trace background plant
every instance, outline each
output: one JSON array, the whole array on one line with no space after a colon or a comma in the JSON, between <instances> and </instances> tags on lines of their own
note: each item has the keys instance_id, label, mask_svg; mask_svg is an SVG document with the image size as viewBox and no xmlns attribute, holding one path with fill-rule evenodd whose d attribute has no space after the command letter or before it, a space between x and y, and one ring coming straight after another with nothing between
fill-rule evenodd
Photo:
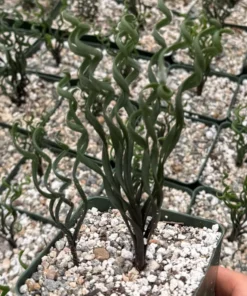
<instances>
[{"instance_id":1,"label":"background plant","mask_svg":"<svg viewBox=\"0 0 247 296\"><path fill-rule=\"evenodd\" d=\"M39 11L35 13L36 17L36 20L33 24L33 32L35 32L37 36L45 41L46 48L51 54L55 61L57 66L59 66L61 62L62 57L61 56L61 52L64 46L64 37L67 33L62 30L64 23L61 13L67 8L67 0L62 0L61 3L60 12L56 21L57 29L53 31L51 24L51 20L47 17L47 13L45 7L37 0L36 1L36 5Z\"/></svg>"},{"instance_id":2,"label":"background plant","mask_svg":"<svg viewBox=\"0 0 247 296\"><path fill-rule=\"evenodd\" d=\"M98 0L90 1L92 0L74 0L76 4L77 16L78 17L79 17L90 22L93 22L98 12Z\"/></svg>"},{"instance_id":3,"label":"background plant","mask_svg":"<svg viewBox=\"0 0 247 296\"><path fill-rule=\"evenodd\" d=\"M222 23L223 23L225 19L229 16L231 12L233 7L240 1L238 0L202 0L202 2L203 8L208 17L217 19L219 21Z\"/></svg>"},{"instance_id":4,"label":"background plant","mask_svg":"<svg viewBox=\"0 0 247 296\"><path fill-rule=\"evenodd\" d=\"M207 30L208 26L208 23L214 21L209 19L203 13L198 19L198 20L194 22L194 25L190 27L190 35L193 39L194 38L202 31ZM214 57L214 55L208 55L206 59L205 60L205 70L202 81L201 82L198 86L197 89L197 96L201 96L204 86L207 80L208 75L210 71L210 67L212 60ZM211 35L209 34L208 34L202 37L200 41L202 43L202 47L208 47L208 48L216 46L218 51L218 53L222 52L222 47L220 43L216 44ZM193 47L189 48L189 55L194 61L195 57L195 51ZM233 33L229 29L227 32L229 34Z\"/></svg>"},{"instance_id":5,"label":"background plant","mask_svg":"<svg viewBox=\"0 0 247 296\"><path fill-rule=\"evenodd\" d=\"M113 76L122 93L116 98L114 90L109 83L96 79L94 73L102 57L102 52L81 42L81 37L90 30L89 26L81 23L75 18L64 12L64 18L71 23L74 29L69 38L69 45L72 52L85 58L79 70L79 87L85 100L85 112L88 123L92 125L102 140L102 169L92 160L87 159L80 149L76 149L78 160L99 174L103 179L105 191L111 202L120 212L132 238L135 251L135 267L141 271L145 266L145 258L148 242L155 229L160 217L160 213L163 200L164 166L168 157L176 145L178 141L184 125L184 117L182 99L183 92L199 85L207 68L208 63L213 57L221 52L220 35L225 32L217 21L212 21L196 35L192 35L194 22L186 19L181 29L181 35L177 42L168 48L165 41L159 33L160 29L171 22L172 16L162 0L158 0L158 6L165 16L154 28L153 36L160 46L160 50L154 54L150 62L148 72L150 84L140 92L137 105L130 100L129 86L138 77L140 69L137 62L133 57L133 53L138 42L137 22L133 15L124 15L118 27L118 33L115 39L119 49L113 64ZM163 57L168 53L188 47L194 54L194 70L191 76L180 85L176 95L174 107L174 123L170 129L166 129L166 125L162 117L166 111L160 107L173 105L171 101L172 93L166 85L166 70ZM73 130L81 133L81 141L79 147L88 145L88 134L83 124L76 115L77 103L72 90L67 91L70 77L67 73L65 77L59 84L58 89L59 94L68 99L70 108L67 117L68 126ZM99 97L104 97L103 115L106 126L102 126L92 112L93 106ZM134 146L139 146L141 156L140 171L133 170ZM137 123L143 124L145 131L140 134ZM115 167L111 167L111 158L113 154L115 159ZM149 197L143 202L142 198L144 192ZM127 74L123 75L125 68L129 69ZM126 113L126 117L121 117L122 113ZM110 142L113 147L108 147ZM205 43L206 38L209 42Z\"/></svg>"},{"instance_id":6,"label":"background plant","mask_svg":"<svg viewBox=\"0 0 247 296\"><path fill-rule=\"evenodd\" d=\"M20 14L16 12L15 17L16 21L12 28L7 25L6 19L7 15L2 11L0 13L0 49L1 53L0 62L0 85L2 92L10 98L12 102L19 106L25 102L25 98L27 94L26 88L29 82L26 71L27 66L26 57L26 51L31 47L30 38L26 37L23 32L19 30L22 23L22 18Z\"/></svg>"},{"instance_id":7,"label":"background plant","mask_svg":"<svg viewBox=\"0 0 247 296\"><path fill-rule=\"evenodd\" d=\"M245 155L247 151L247 144L245 138L246 133L247 135L247 127L245 122L246 116L240 113L244 110L246 110L247 106L245 105L240 105L234 109L234 116L231 124L231 128L234 133L234 138L236 142L236 152L237 150L236 165L238 166L242 166L244 161Z\"/></svg>"},{"instance_id":8,"label":"background plant","mask_svg":"<svg viewBox=\"0 0 247 296\"><path fill-rule=\"evenodd\" d=\"M22 189L23 185L29 184L30 180L28 179L26 180L20 184L16 184L12 185L8 184L5 180L2 181L3 185L7 188L7 191L4 197L2 197L0 205L0 237L7 241L12 248L16 248L17 247L15 239L15 234L21 230L21 225L18 221L18 214L14 206L14 202L22 195Z\"/></svg>"},{"instance_id":9,"label":"background plant","mask_svg":"<svg viewBox=\"0 0 247 296\"><path fill-rule=\"evenodd\" d=\"M147 11L147 10L151 8L151 6L146 5L143 0L125 0L124 2L126 7L129 12L135 16L137 21L139 25L139 28L143 29L143 28L145 24L145 19Z\"/></svg>"},{"instance_id":10,"label":"background plant","mask_svg":"<svg viewBox=\"0 0 247 296\"><path fill-rule=\"evenodd\" d=\"M223 201L228 208L229 209L232 223L232 230L230 235L228 238L229 241L234 241L241 237L243 234L247 233L247 175L245 178L243 182L243 186L242 190L238 195L225 181L228 176L226 173L225 175L222 182L224 187L224 191L223 191L222 195L218 195L218 198Z\"/></svg>"}]
</instances>

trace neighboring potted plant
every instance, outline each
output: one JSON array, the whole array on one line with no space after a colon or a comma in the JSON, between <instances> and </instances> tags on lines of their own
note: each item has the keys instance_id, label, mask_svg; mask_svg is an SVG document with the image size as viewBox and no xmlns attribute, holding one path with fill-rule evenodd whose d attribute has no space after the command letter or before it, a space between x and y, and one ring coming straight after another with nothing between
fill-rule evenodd
<instances>
[{"instance_id":1,"label":"neighboring potted plant","mask_svg":"<svg viewBox=\"0 0 247 296\"><path fill-rule=\"evenodd\" d=\"M236 162L236 166L237 166L241 167L243 164L247 150L247 146L245 138L245 136L247 133L247 128L245 124L246 116L242 114L242 111L246 110L247 105L240 105L234 109L234 117L231 124L231 128L234 133L234 138L236 141L236 149L237 153Z\"/></svg>"},{"instance_id":2,"label":"neighboring potted plant","mask_svg":"<svg viewBox=\"0 0 247 296\"><path fill-rule=\"evenodd\" d=\"M155 25L153 35L160 48L152 57L149 65L148 74L150 84L140 91L139 98L131 98L129 86L139 75L139 64L133 57L138 40L137 22L134 15L127 14L122 17L116 37L116 43L119 49L113 61L113 76L120 90L119 95L115 96L115 91L108 82L97 79L94 74L102 58L101 51L83 43L80 38L90 30L89 26L80 22L67 13L63 14L66 21L70 22L74 29L69 38L70 51L84 58L79 71L79 87L69 87L70 76L67 72L57 87L58 94L69 100L69 109L67 115L67 126L80 135L77 145L76 157L71 178L61 174L58 169L59 162L67 155L68 146L60 142L62 151L54 161L40 148L46 130L39 125L33 133L34 152L25 151L19 144L15 136L16 125L13 134L16 148L26 157L32 159L32 171L34 184L40 193L51 200L50 207L51 216L66 237L76 271L82 263L84 269L86 262L95 259L97 264L104 260L116 260L120 252L123 260L127 261L134 270L122 269L121 272L129 276L122 281L148 276L150 265L150 253L147 257L150 244L159 245L158 240L166 240L170 235L162 237L159 231L169 225L167 230L181 235L188 230L184 225L201 227L206 226L212 227L212 223L183 215L161 210L163 202L164 168L167 159L179 140L184 124L182 93L200 84L211 60L221 52L221 34L228 32L216 20L211 20L195 35L195 21L185 20L181 28L181 34L177 42L169 47L158 31L172 21L172 15L162 0L158 0L158 7L166 17ZM167 71L164 61L164 56L181 48L188 48L194 52L194 71L180 86L176 94L175 103L171 101L172 93L166 84ZM102 177L107 199L101 198L91 201L87 199L77 175L80 163L84 164ZM102 148L102 166L85 156L90 137L83 123L77 115L78 104L76 93L78 89L84 101L86 119L94 128L101 140ZM116 251L110 259L110 251L105 248L97 248L98 237L102 237L102 241L106 241L111 234L108 230L112 224L113 231L117 232L114 223L120 223L125 222L124 231L126 239L120 243L125 246L126 240L131 247L127 250L119 245L115 247ZM82 288L85 281L84 292L74 291L86 295L109 295L122 292L113 288L106 288L96 283L91 287L86 277L90 273L87 269L80 283L71 285L72 289ZM198 235L204 237L211 251L203 268L204 272L212 257L216 258L219 250L221 234L217 232L217 227L213 227L208 236L204 229L196 228ZM87 223L94 228L96 248L87 249L89 256L81 258L76 250L84 248L80 237L87 239L82 233L88 227ZM72 216L75 205L66 198L65 191L69 184L74 184L83 201L81 208ZM107 228L101 234L100 229L104 224L105 216L94 209L86 216L87 211L94 206L106 211L112 206L118 210L109 212L110 218L116 220L113 224L107 219ZM48 163L42 184L37 180L38 156ZM17 292L20 296L20 286L25 283L25 278L32 275L41 259L41 255L20 280L17 286ZM94 106L100 99L103 104L103 125L93 113ZM52 171L61 182L60 190L56 191L49 186L49 177ZM70 207L65 221L61 220L59 214L63 203ZM183 292L187 295L195 294L204 275L200 273L201 277L196 285ZM211 282L203 295L212 295L213 280ZM155 286L157 277L152 274L148 282ZM162 294L157 294L152 290L147 295L167 295L165 286ZM138 147L139 166L136 165L135 151ZM169 125L163 118L168 115L172 120ZM42 253L47 254L54 242ZM77 220L74 229L70 229L74 220ZM131 289L122 293L133 295ZM57 241L57 251L62 251ZM169 227L182 228L174 231ZM166 219L170 222L158 222ZM44 260L50 259L48 254ZM206 289L202 284L200 289ZM172 226L177 223L181 226ZM63 247L65 242L62 238Z\"/></svg>"},{"instance_id":3,"label":"neighboring potted plant","mask_svg":"<svg viewBox=\"0 0 247 296\"><path fill-rule=\"evenodd\" d=\"M232 225L232 229L230 234L227 239L231 242L232 242L239 239L240 240L243 235L247 233L247 176L245 177L242 185L242 189L240 193L235 192L233 188L227 184L225 182L228 176L226 173L225 175L222 182L224 187L224 191L220 194L217 195L218 198L223 201L228 208L230 213Z\"/></svg>"},{"instance_id":4,"label":"neighboring potted plant","mask_svg":"<svg viewBox=\"0 0 247 296\"><path fill-rule=\"evenodd\" d=\"M3 94L9 97L11 101L18 106L26 102L27 88L29 81L27 75L27 71L26 52L31 46L30 41L30 37L25 37L24 33L21 31L19 29L22 23L22 18L20 14L16 11L15 13L16 21L12 28L9 27L6 20L7 16L6 12L0 11L0 50L1 54L0 63L0 88Z\"/></svg>"}]
</instances>

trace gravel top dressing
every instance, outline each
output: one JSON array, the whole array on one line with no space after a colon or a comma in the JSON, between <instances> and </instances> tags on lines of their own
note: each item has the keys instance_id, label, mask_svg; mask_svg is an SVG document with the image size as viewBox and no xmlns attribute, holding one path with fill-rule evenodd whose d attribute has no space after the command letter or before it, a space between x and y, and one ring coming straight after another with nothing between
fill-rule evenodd
<instances>
[{"instance_id":1,"label":"gravel top dressing","mask_svg":"<svg viewBox=\"0 0 247 296\"><path fill-rule=\"evenodd\" d=\"M24 20L31 21L29 20L37 21L37 12L39 13L41 12L37 9L24 9L23 5L21 0L5 0L0 2L0 9L1 9L5 12L11 17L15 16L15 10L17 10L21 15L23 19ZM45 8L45 14L46 12L47 16L53 7L58 1L56 0L51 1L49 0L41 0L37 1Z\"/></svg>"},{"instance_id":2,"label":"gravel top dressing","mask_svg":"<svg viewBox=\"0 0 247 296\"><path fill-rule=\"evenodd\" d=\"M190 90L183 93L184 110L220 120L227 118L227 113L235 91L237 88L237 83L230 80L230 79L223 77L211 76L207 78L207 79L204 85L203 90L201 95L197 95L195 88ZM175 93L180 85L190 74L189 72L183 69L173 69L169 72L167 80L167 84Z\"/></svg>"},{"instance_id":3,"label":"gravel top dressing","mask_svg":"<svg viewBox=\"0 0 247 296\"><path fill-rule=\"evenodd\" d=\"M241 167L236 167L236 158L237 154L236 147L236 142L234 139L234 135L233 131L229 128L225 129L222 129L216 144L213 150L210 155L205 168L200 179L203 184L208 185L219 190L223 190L222 181L224 176L224 172L228 174L227 183L231 185L236 192L240 192L242 189L242 183L247 173L247 164L245 161Z\"/></svg>"},{"instance_id":4,"label":"gravel top dressing","mask_svg":"<svg viewBox=\"0 0 247 296\"><path fill-rule=\"evenodd\" d=\"M26 102L19 107L12 103L9 98L4 95L0 94L0 121L5 123L12 124L19 120L24 124L25 117L29 118L33 115L35 120L34 123L40 122L41 117L44 113L54 108L55 106L57 96L54 95L55 89L55 85L47 82L41 79L35 75L28 75L29 81L30 81L27 87L27 91Z\"/></svg>"},{"instance_id":5,"label":"gravel top dressing","mask_svg":"<svg viewBox=\"0 0 247 296\"><path fill-rule=\"evenodd\" d=\"M230 15L225 19L225 23L230 23L232 24L246 26L247 24L246 14L247 8L247 0L243 0L239 1L235 1L230 3L236 3L232 9L231 8ZM202 5L202 0L197 0L194 6L193 7L193 12L196 16L197 15L200 13Z\"/></svg>"},{"instance_id":6,"label":"gravel top dressing","mask_svg":"<svg viewBox=\"0 0 247 296\"><path fill-rule=\"evenodd\" d=\"M49 224L45 224L33 220L26 215L23 214L18 216L18 221L22 227L21 231L15 235L17 245L17 249L11 249L8 244L0 238L0 283L11 287L11 292L7 296L15 296L14 287L17 280L20 275L23 271L23 269L19 263L18 256L21 250L23 250L22 260L25 264L29 265L35 258L45 247L47 243L51 241L57 232L57 229Z\"/></svg>"},{"instance_id":7,"label":"gravel top dressing","mask_svg":"<svg viewBox=\"0 0 247 296\"><path fill-rule=\"evenodd\" d=\"M13 144L12 138L8 129L0 129L0 184L1 184L2 179L7 177L12 170L16 165L21 158L21 156L17 151L16 153L15 148Z\"/></svg>"},{"instance_id":8,"label":"gravel top dressing","mask_svg":"<svg viewBox=\"0 0 247 296\"><path fill-rule=\"evenodd\" d=\"M220 264L228 268L233 269L237 271L242 272L247 274L247 234L243 234L241 241L228 242L227 238L230 234L231 230L231 221L229 209L225 206L224 202L219 199L213 195L204 191L201 191L197 194L195 203L192 208L192 214L198 216L202 217L206 219L211 219L216 221L221 224L225 227L227 231L224 239L222 243L221 254L221 259Z\"/></svg>"},{"instance_id":9,"label":"gravel top dressing","mask_svg":"<svg viewBox=\"0 0 247 296\"><path fill-rule=\"evenodd\" d=\"M164 193L163 206L164 208L172 211L176 211L182 213L187 213L191 200L191 196L186 191L175 189L176 188L163 187L163 195Z\"/></svg>"},{"instance_id":10,"label":"gravel top dressing","mask_svg":"<svg viewBox=\"0 0 247 296\"><path fill-rule=\"evenodd\" d=\"M247 24L246 14L247 12L247 0L240 0L242 1L238 1L232 10L232 11L231 15L227 18L225 22L228 23L244 26L246 26Z\"/></svg>"},{"instance_id":11,"label":"gravel top dressing","mask_svg":"<svg viewBox=\"0 0 247 296\"><path fill-rule=\"evenodd\" d=\"M196 181L198 177L199 173L211 147L216 136L217 132L215 126L208 126L203 123L199 122L194 122L188 119L185 119L185 126L183 130L179 141L175 148L169 157L164 167L164 171L167 177L178 180L185 183L191 183Z\"/></svg>"},{"instance_id":12,"label":"gravel top dressing","mask_svg":"<svg viewBox=\"0 0 247 296\"><path fill-rule=\"evenodd\" d=\"M157 229L151 240L147 250L147 266L145 270L139 273L133 266L133 250L129 233L118 211L112 210L106 213L101 213L94 207L88 214L82 226L77 246L80 263L78 267L73 266L69 250L66 244L66 238L56 242L56 247L51 249L50 253L42 258L42 263L38 266L38 270L21 288L22 295L35 295L40 294L44 296L53 295L83 295L95 291L93 295L102 296L110 295L115 296L168 295L193 295L203 277L212 253L220 236L217 223L211 229L205 228L201 229L176 225L172 226L164 222L159 222Z\"/></svg>"}]
</instances>

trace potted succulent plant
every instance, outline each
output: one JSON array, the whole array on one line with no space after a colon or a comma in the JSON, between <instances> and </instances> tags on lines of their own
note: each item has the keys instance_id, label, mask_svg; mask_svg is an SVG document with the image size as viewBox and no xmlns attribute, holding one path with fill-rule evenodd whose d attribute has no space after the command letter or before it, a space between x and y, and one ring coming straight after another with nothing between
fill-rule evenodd
<instances>
[{"instance_id":1,"label":"potted succulent plant","mask_svg":"<svg viewBox=\"0 0 247 296\"><path fill-rule=\"evenodd\" d=\"M81 37L89 31L89 27L67 13L63 14L66 21L70 22L74 29L69 38L70 51L84 58L78 72L79 82L77 87L69 87L70 76L67 72L57 87L58 94L68 100L67 126L78 133L76 156L71 177L65 176L58 171L59 163L68 153L69 147L60 141L62 151L53 162L49 156L42 148L42 141L45 135L45 128L41 125L34 130L32 137L35 152L27 151L19 144L15 126L13 132L15 147L26 157L32 159L32 171L34 184L41 194L50 199L50 214L61 232L18 281L16 293L20 295L30 295L31 288L24 285L27 278L38 269L38 276L42 291L57 293L62 285L65 295L72 293L79 295L213 295L215 274L218 268L208 267L217 263L223 230L212 222L168 211L162 210L163 199L164 169L167 159L177 143L184 125L184 117L182 99L183 92L200 84L212 59L221 52L221 35L228 32L216 20L208 20L208 24L195 32L195 21L185 19L179 39L169 48L159 31L171 22L172 15L162 0L158 0L158 7L164 14L164 18L155 25L153 35L160 48L151 58L148 71L149 84L141 90L138 98L132 98L128 86L135 81L139 73L139 64L134 58L135 47L138 43L137 23L134 15L124 14L117 28L116 43L119 49L114 59L112 70L114 79L118 87L117 95L110 83L98 79L95 72L102 58L102 52L82 42ZM194 54L194 72L179 86L174 103L171 99L173 93L166 84L166 69L163 56L182 48L189 48ZM88 199L78 178L79 164L84 164L102 177L107 198L100 197ZM78 115L78 101L84 99L84 110L87 122L94 127L101 140L102 150L101 165L85 156L89 143L90 136ZM71 183L75 186L83 201L74 214L75 205L66 196L65 190ZM39 157L47 166L42 183L37 180ZM94 104L103 104L103 123L93 114ZM49 178L52 172L60 181L59 190L54 190L49 184ZM69 208L65 220L59 216L63 203ZM135 152L138 148L138 166L136 166ZM62 284L65 275L66 285ZM42 257L43 263L39 265Z\"/></svg>"}]
</instances>

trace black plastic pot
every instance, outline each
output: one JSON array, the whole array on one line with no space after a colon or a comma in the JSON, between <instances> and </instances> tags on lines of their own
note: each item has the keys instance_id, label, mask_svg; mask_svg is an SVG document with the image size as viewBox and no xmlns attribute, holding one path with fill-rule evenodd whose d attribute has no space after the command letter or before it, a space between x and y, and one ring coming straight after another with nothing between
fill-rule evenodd
<instances>
[{"instance_id":1,"label":"black plastic pot","mask_svg":"<svg viewBox=\"0 0 247 296\"><path fill-rule=\"evenodd\" d=\"M215 288L215 284L217 273L217 267L219 263L219 259L222 239L224 234L224 229L220 224L219 231L221 232L221 236L217 245L212 255L207 269L205 275L200 284L198 288L194 294L196 296L212 296L216 294L214 292ZM197 227L202 228L204 227L211 228L216 222L188 215L165 210L162 210L161 215L161 221L172 221L182 223L187 226ZM36 272L38 266L41 262L42 257L49 253L50 249L54 246L56 241L60 239L64 235L60 232L47 246L37 257L31 264L23 273L18 280L16 286L16 295L21 296L20 287L25 284L26 280L31 277L34 272ZM95 197L89 199L89 208L95 207L103 212L108 211L111 206L109 199L102 197Z\"/></svg>"}]
</instances>

